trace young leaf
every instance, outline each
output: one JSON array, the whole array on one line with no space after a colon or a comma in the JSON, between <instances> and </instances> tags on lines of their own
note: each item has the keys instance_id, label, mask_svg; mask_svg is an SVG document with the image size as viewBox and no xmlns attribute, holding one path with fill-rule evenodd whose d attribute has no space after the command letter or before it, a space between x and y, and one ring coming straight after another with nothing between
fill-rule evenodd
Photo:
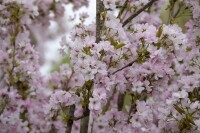
<instances>
[{"instance_id":1,"label":"young leaf","mask_svg":"<svg viewBox=\"0 0 200 133\"><path fill-rule=\"evenodd\" d=\"M160 37L162 34L163 29L163 25L161 26L160 26L156 35L158 37Z\"/></svg>"},{"instance_id":2,"label":"young leaf","mask_svg":"<svg viewBox=\"0 0 200 133\"><path fill-rule=\"evenodd\" d=\"M115 47L118 45L116 41L115 43L115 39L114 41L113 37L110 37L111 46L112 45Z\"/></svg>"},{"instance_id":3,"label":"young leaf","mask_svg":"<svg viewBox=\"0 0 200 133\"><path fill-rule=\"evenodd\" d=\"M127 44L122 43L114 47L117 49L119 49L126 45Z\"/></svg>"}]
</instances>

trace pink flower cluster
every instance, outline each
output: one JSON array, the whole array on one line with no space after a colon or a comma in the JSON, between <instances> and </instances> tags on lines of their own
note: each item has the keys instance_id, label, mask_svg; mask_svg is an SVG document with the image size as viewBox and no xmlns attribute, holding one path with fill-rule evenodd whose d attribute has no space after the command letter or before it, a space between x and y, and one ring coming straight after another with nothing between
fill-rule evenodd
<instances>
[{"instance_id":1,"label":"pink flower cluster","mask_svg":"<svg viewBox=\"0 0 200 133\"><path fill-rule=\"evenodd\" d=\"M140 13L137 12L152 0L102 0L104 11L100 13L101 17L101 21L100 32L97 31L99 26L94 23L85 26L84 21L74 27L71 33L70 39L62 38L61 43L62 48L61 51L65 57L65 49L69 49L70 63L61 65L58 71L53 72L46 77L42 76L39 71L40 65L39 60L40 58L37 45L33 45L34 39L33 35L47 37L47 34L43 34L45 28L48 28L51 20L57 21L63 14L64 9L63 4L72 3L75 10L88 5L87 0L74 1L66 0L55 1L51 0L44 1L38 0L25 1L13 0L2 0L0 7L0 55L0 132L4 133L8 132L19 133L56 132L61 133L68 132L70 128L72 133L81 131L82 119L89 116L88 127L88 132L107 133L115 132L124 133L166 133L171 132L196 133L200 132L200 45L200 29L199 24L200 4L198 0L178 0L179 3L190 9L191 16L185 27L181 27L175 23L162 24L159 14L161 9L161 4L165 2L164 0L156 0L149 8ZM139 14L125 25L124 22L133 14ZM173 1L169 0L169 9L173 9ZM87 19L88 15L83 13L81 16L82 20ZM100 34L100 42L97 41L98 34ZM36 31L35 28L41 28ZM54 15L49 15L53 12Z\"/></svg>"}]
</instances>

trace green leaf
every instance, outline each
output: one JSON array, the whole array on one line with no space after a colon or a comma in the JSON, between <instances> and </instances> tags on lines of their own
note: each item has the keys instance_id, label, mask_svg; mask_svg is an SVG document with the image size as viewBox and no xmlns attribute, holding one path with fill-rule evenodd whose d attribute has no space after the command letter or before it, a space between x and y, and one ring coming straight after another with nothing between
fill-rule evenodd
<instances>
[{"instance_id":1,"label":"green leaf","mask_svg":"<svg viewBox=\"0 0 200 133\"><path fill-rule=\"evenodd\" d=\"M149 51L145 51L145 56L148 60L150 57L150 52Z\"/></svg>"},{"instance_id":2,"label":"green leaf","mask_svg":"<svg viewBox=\"0 0 200 133\"><path fill-rule=\"evenodd\" d=\"M111 46L112 45L115 47L119 44L116 42L115 41L113 38L114 37L110 37Z\"/></svg>"},{"instance_id":3,"label":"green leaf","mask_svg":"<svg viewBox=\"0 0 200 133\"><path fill-rule=\"evenodd\" d=\"M69 116L66 115L68 114L62 113L61 112L60 116L62 120L63 123L68 123L66 122L70 119Z\"/></svg>"},{"instance_id":4,"label":"green leaf","mask_svg":"<svg viewBox=\"0 0 200 133\"><path fill-rule=\"evenodd\" d=\"M100 59L101 61L106 53L104 50L102 50L98 53L102 54L100 55Z\"/></svg>"},{"instance_id":5,"label":"green leaf","mask_svg":"<svg viewBox=\"0 0 200 133\"><path fill-rule=\"evenodd\" d=\"M92 54L90 50L90 47L86 47L88 46L82 48L84 49L82 51L86 54L92 56Z\"/></svg>"},{"instance_id":6,"label":"green leaf","mask_svg":"<svg viewBox=\"0 0 200 133\"><path fill-rule=\"evenodd\" d=\"M187 47L186 50L186 52L189 52L193 49L191 47Z\"/></svg>"},{"instance_id":7,"label":"green leaf","mask_svg":"<svg viewBox=\"0 0 200 133\"><path fill-rule=\"evenodd\" d=\"M158 37L160 37L162 34L163 29L163 25L161 26L160 26L156 35Z\"/></svg>"},{"instance_id":8,"label":"green leaf","mask_svg":"<svg viewBox=\"0 0 200 133\"><path fill-rule=\"evenodd\" d=\"M174 105L174 107L181 115L185 113L186 112L177 105Z\"/></svg>"},{"instance_id":9,"label":"green leaf","mask_svg":"<svg viewBox=\"0 0 200 133\"><path fill-rule=\"evenodd\" d=\"M126 45L127 44L122 43L118 45L114 48L119 49Z\"/></svg>"},{"instance_id":10,"label":"green leaf","mask_svg":"<svg viewBox=\"0 0 200 133\"><path fill-rule=\"evenodd\" d=\"M15 61L14 60L13 65L14 67L18 67L19 65L19 63Z\"/></svg>"}]
</instances>

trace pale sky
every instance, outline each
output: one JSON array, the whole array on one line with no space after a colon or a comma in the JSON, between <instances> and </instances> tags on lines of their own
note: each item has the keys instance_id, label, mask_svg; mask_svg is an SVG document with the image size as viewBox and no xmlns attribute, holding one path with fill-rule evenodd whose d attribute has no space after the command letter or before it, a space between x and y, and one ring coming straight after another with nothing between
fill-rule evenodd
<instances>
[{"instance_id":1,"label":"pale sky","mask_svg":"<svg viewBox=\"0 0 200 133\"><path fill-rule=\"evenodd\" d=\"M42 74L43 75L44 75L48 74L52 67L52 63L54 62L58 62L61 57L59 54L58 50L60 46L59 43L61 39L61 36L57 38L46 42L44 48L45 46L45 51L46 53L44 54L45 62L41 69L40 70ZM85 24L89 24L95 21L96 9L96 0L90 0L89 4L89 8L84 8L86 7L81 8L76 14L78 15L80 13L84 11L84 12L88 12L89 16L90 15L89 19L86 20ZM65 17L68 18L69 18L69 15L73 13L71 4L66 6ZM78 17L74 23L73 21L73 24L69 26L69 32L64 35L70 36L69 35L69 33L74 24L78 23ZM54 28L54 24L53 23L52 26L49 28L52 29Z\"/></svg>"}]
</instances>

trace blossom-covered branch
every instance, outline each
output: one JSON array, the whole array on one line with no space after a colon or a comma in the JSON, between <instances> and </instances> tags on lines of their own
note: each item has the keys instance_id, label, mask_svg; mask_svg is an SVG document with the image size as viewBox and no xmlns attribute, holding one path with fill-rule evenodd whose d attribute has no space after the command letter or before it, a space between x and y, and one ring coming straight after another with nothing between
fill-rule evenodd
<instances>
[{"instance_id":1,"label":"blossom-covered branch","mask_svg":"<svg viewBox=\"0 0 200 133\"><path fill-rule=\"evenodd\" d=\"M123 27L128 24L131 20L137 16L146 9L150 7L154 2L159 1L157 0L151 0L150 2L145 5L145 6L140 9L135 13L133 14L129 17L123 22Z\"/></svg>"},{"instance_id":2,"label":"blossom-covered branch","mask_svg":"<svg viewBox=\"0 0 200 133\"><path fill-rule=\"evenodd\" d=\"M66 36L62 37L59 50L67 61L62 62L60 66L47 75L41 75L40 70L43 58L42 53L46 50L43 46L45 41L53 37L59 36L66 31L62 28L68 21L63 19L64 10L69 7L64 4L71 4L73 12L84 6L88 7L88 0L82 0L75 1L69 0L50 0L46 1L40 0L23 1L15 0L0 0L0 107L0 133L8 133L75 133L79 132L84 133L90 132L105 133L105 132L112 133L120 132L131 133L166 133L170 132L191 133L196 133L200 131L200 53L200 38L199 34L200 28L200 9L199 0L169 0L169 4L164 0L97 0L96 13L96 21L88 24L89 14L85 12L80 13L77 17L80 21L76 23L70 19L70 23L74 22L73 30ZM161 19L160 15L165 4L168 4L165 13L171 15ZM56 23L58 30L53 33L49 33L50 25Z\"/></svg>"}]
</instances>

